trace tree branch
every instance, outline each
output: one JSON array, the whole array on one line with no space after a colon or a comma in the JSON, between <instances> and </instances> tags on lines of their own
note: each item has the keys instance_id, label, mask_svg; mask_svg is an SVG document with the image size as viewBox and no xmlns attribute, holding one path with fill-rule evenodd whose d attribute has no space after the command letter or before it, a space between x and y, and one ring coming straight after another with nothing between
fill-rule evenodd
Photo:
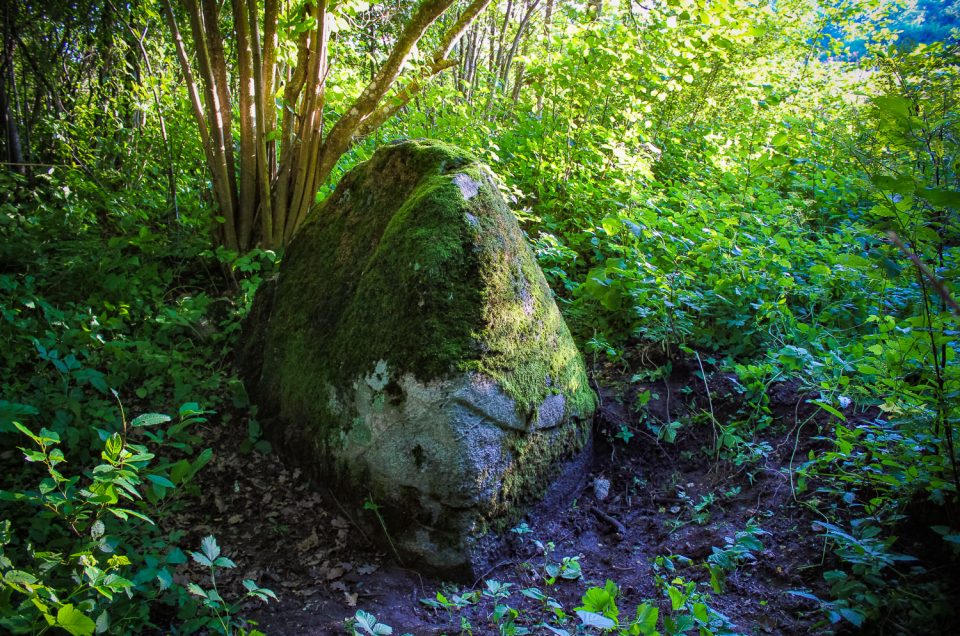
<instances>
[{"instance_id":1,"label":"tree branch","mask_svg":"<svg viewBox=\"0 0 960 636\"><path fill-rule=\"evenodd\" d=\"M960 305L952 296L946 286L926 264L912 251L906 246L896 233L892 231L887 232L888 237L917 268L920 272L931 284L937 293L956 316L960 316Z\"/></svg>"},{"instance_id":2,"label":"tree branch","mask_svg":"<svg viewBox=\"0 0 960 636\"><path fill-rule=\"evenodd\" d=\"M489 4L491 0L475 0L467 8L453 26L445 33L432 57L432 62L423 69L419 78L414 78L395 95L379 106L360 123L353 137L362 137L377 129L401 109L421 90L426 80L457 64L456 60L447 59L450 53L465 33L473 21Z\"/></svg>"},{"instance_id":3,"label":"tree branch","mask_svg":"<svg viewBox=\"0 0 960 636\"><path fill-rule=\"evenodd\" d=\"M349 146L361 122L369 116L382 100L398 77L413 48L436 19L450 7L455 0L424 0L408 23L387 60L371 81L349 109L343 114L333 127L324 145L324 153L328 162L333 157L338 158Z\"/></svg>"}]
</instances>

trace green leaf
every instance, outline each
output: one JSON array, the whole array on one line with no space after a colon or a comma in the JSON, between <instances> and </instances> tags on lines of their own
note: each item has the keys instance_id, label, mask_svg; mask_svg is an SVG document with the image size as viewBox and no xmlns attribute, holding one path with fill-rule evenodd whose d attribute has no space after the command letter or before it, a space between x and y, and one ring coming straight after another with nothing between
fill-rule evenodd
<instances>
[{"instance_id":1,"label":"green leaf","mask_svg":"<svg viewBox=\"0 0 960 636\"><path fill-rule=\"evenodd\" d=\"M130 509L118 508L107 508L107 510L119 518L123 519L127 519L127 516L132 516L148 523L151 525L155 525L153 521L147 516L142 513Z\"/></svg>"},{"instance_id":2,"label":"green leaf","mask_svg":"<svg viewBox=\"0 0 960 636\"><path fill-rule=\"evenodd\" d=\"M108 631L110 626L110 619L109 615L105 609L98 616L95 624L96 626L96 633L100 634L104 633Z\"/></svg>"},{"instance_id":3,"label":"green leaf","mask_svg":"<svg viewBox=\"0 0 960 636\"><path fill-rule=\"evenodd\" d=\"M882 190L904 196L913 193L916 188L916 184L912 177L908 176L897 176L877 175L870 178L875 186Z\"/></svg>"},{"instance_id":4,"label":"green leaf","mask_svg":"<svg viewBox=\"0 0 960 636\"><path fill-rule=\"evenodd\" d=\"M193 551L191 554L192 559L201 565L208 567L212 567L213 563L210 559L203 554L199 552Z\"/></svg>"},{"instance_id":5,"label":"green leaf","mask_svg":"<svg viewBox=\"0 0 960 636\"><path fill-rule=\"evenodd\" d=\"M188 584L188 592L192 594L203 598L207 598L207 592L202 589L198 584L192 582Z\"/></svg>"},{"instance_id":6,"label":"green leaf","mask_svg":"<svg viewBox=\"0 0 960 636\"><path fill-rule=\"evenodd\" d=\"M918 195L930 203L936 206L951 207L955 208L960 206L960 192L944 189L925 188L916 192Z\"/></svg>"},{"instance_id":7,"label":"green leaf","mask_svg":"<svg viewBox=\"0 0 960 636\"><path fill-rule=\"evenodd\" d=\"M659 609L649 603L643 603L637 607L636 623L639 627L642 635L652 634L656 629L659 614Z\"/></svg>"},{"instance_id":8,"label":"green leaf","mask_svg":"<svg viewBox=\"0 0 960 636\"><path fill-rule=\"evenodd\" d=\"M3 580L8 584L14 586L30 585L34 584L38 581L35 576L27 572L18 570L9 570L3 574Z\"/></svg>"},{"instance_id":9,"label":"green leaf","mask_svg":"<svg viewBox=\"0 0 960 636\"><path fill-rule=\"evenodd\" d=\"M201 549L203 553L211 563L217 559L220 555L221 551L213 535L208 535L201 540Z\"/></svg>"},{"instance_id":10,"label":"green leaf","mask_svg":"<svg viewBox=\"0 0 960 636\"><path fill-rule=\"evenodd\" d=\"M622 296L619 290L611 287L603 296L601 300L601 303L605 309L612 311L618 311L621 307Z\"/></svg>"},{"instance_id":11,"label":"green leaf","mask_svg":"<svg viewBox=\"0 0 960 636\"><path fill-rule=\"evenodd\" d=\"M560 578L567 580L576 580L582 577L582 570L579 561L568 561L561 570Z\"/></svg>"},{"instance_id":12,"label":"green leaf","mask_svg":"<svg viewBox=\"0 0 960 636\"><path fill-rule=\"evenodd\" d=\"M583 610L576 610L576 614L580 619L583 625L604 630L613 630L616 626L615 621L599 613Z\"/></svg>"},{"instance_id":13,"label":"green leaf","mask_svg":"<svg viewBox=\"0 0 960 636\"><path fill-rule=\"evenodd\" d=\"M179 409L178 413L179 417L183 418L185 417L203 414L204 412L200 407L198 403L194 402L190 402L182 405Z\"/></svg>"},{"instance_id":14,"label":"green leaf","mask_svg":"<svg viewBox=\"0 0 960 636\"><path fill-rule=\"evenodd\" d=\"M213 565L217 567L229 568L236 568L236 564L230 559L226 557L221 556L213 561Z\"/></svg>"},{"instance_id":15,"label":"green leaf","mask_svg":"<svg viewBox=\"0 0 960 636\"><path fill-rule=\"evenodd\" d=\"M711 587L716 594L720 594L724 593L725 576L721 568L713 565L708 565L708 569L710 574L710 583Z\"/></svg>"},{"instance_id":16,"label":"green leaf","mask_svg":"<svg viewBox=\"0 0 960 636\"><path fill-rule=\"evenodd\" d=\"M846 421L845 415L832 406L825 403L821 401L815 400L813 403L829 413L833 415L842 421Z\"/></svg>"},{"instance_id":17,"label":"green leaf","mask_svg":"<svg viewBox=\"0 0 960 636\"><path fill-rule=\"evenodd\" d=\"M40 451L25 451L24 456L25 460L29 462L44 462L47 458L46 454Z\"/></svg>"},{"instance_id":18,"label":"green leaf","mask_svg":"<svg viewBox=\"0 0 960 636\"><path fill-rule=\"evenodd\" d=\"M157 571L156 577L159 583L160 590L164 591L170 588L173 583L173 579L171 573L165 568Z\"/></svg>"},{"instance_id":19,"label":"green leaf","mask_svg":"<svg viewBox=\"0 0 960 636\"><path fill-rule=\"evenodd\" d=\"M203 450L191 466L189 476L187 477L188 481L191 478L213 458L213 451L210 447Z\"/></svg>"},{"instance_id":20,"label":"green leaf","mask_svg":"<svg viewBox=\"0 0 960 636\"><path fill-rule=\"evenodd\" d=\"M897 95L874 96L871 100L873 103L881 112L892 115L897 118L906 118L910 116L911 103L907 98Z\"/></svg>"},{"instance_id":21,"label":"green leaf","mask_svg":"<svg viewBox=\"0 0 960 636\"><path fill-rule=\"evenodd\" d=\"M606 233L612 236L617 234L622 227L621 221L617 217L609 216L602 220L601 225Z\"/></svg>"},{"instance_id":22,"label":"green leaf","mask_svg":"<svg viewBox=\"0 0 960 636\"><path fill-rule=\"evenodd\" d=\"M105 460L110 461L116 461L123 446L123 441L118 433L114 433L106 441L102 455Z\"/></svg>"},{"instance_id":23,"label":"green leaf","mask_svg":"<svg viewBox=\"0 0 960 636\"><path fill-rule=\"evenodd\" d=\"M165 560L167 564L174 565L179 565L183 564L187 562L187 557L185 553L178 548L174 547L168 553Z\"/></svg>"},{"instance_id":24,"label":"green leaf","mask_svg":"<svg viewBox=\"0 0 960 636\"><path fill-rule=\"evenodd\" d=\"M707 623L709 620L709 618L706 605L702 603L695 603L693 606L693 613L695 618L703 623Z\"/></svg>"},{"instance_id":25,"label":"green leaf","mask_svg":"<svg viewBox=\"0 0 960 636\"><path fill-rule=\"evenodd\" d=\"M581 598L583 609L604 614L609 614L609 610L615 603L615 599L608 591L603 588L597 587L590 587Z\"/></svg>"},{"instance_id":26,"label":"green leaf","mask_svg":"<svg viewBox=\"0 0 960 636\"><path fill-rule=\"evenodd\" d=\"M276 594L272 590L265 588L260 588L252 579L246 579L241 582L249 592L256 594L266 602L267 598L268 597L278 601Z\"/></svg>"},{"instance_id":27,"label":"green leaf","mask_svg":"<svg viewBox=\"0 0 960 636\"><path fill-rule=\"evenodd\" d=\"M668 588L668 594L671 601L672 610L676 611L683 607L686 597L681 591L672 586Z\"/></svg>"},{"instance_id":28,"label":"green leaf","mask_svg":"<svg viewBox=\"0 0 960 636\"><path fill-rule=\"evenodd\" d=\"M849 608L838 608L837 610L842 617L857 627L861 627L863 624L865 616L862 612Z\"/></svg>"},{"instance_id":29,"label":"green leaf","mask_svg":"<svg viewBox=\"0 0 960 636\"><path fill-rule=\"evenodd\" d=\"M787 593L791 595L811 600L820 603L824 602L820 598L816 596L811 593L804 590L788 590Z\"/></svg>"},{"instance_id":30,"label":"green leaf","mask_svg":"<svg viewBox=\"0 0 960 636\"><path fill-rule=\"evenodd\" d=\"M146 475L146 477L148 480L154 483L167 488L175 488L175 484L167 478L160 475L150 474Z\"/></svg>"},{"instance_id":31,"label":"green leaf","mask_svg":"<svg viewBox=\"0 0 960 636\"><path fill-rule=\"evenodd\" d=\"M176 484L188 481L191 474L192 467L189 461L184 459L180 460L171 467L170 474L170 480Z\"/></svg>"},{"instance_id":32,"label":"green leaf","mask_svg":"<svg viewBox=\"0 0 960 636\"><path fill-rule=\"evenodd\" d=\"M354 617L356 622L356 626L361 628L368 634L372 636L387 636L393 633L392 628L387 625L378 622L374 615L362 610L357 610Z\"/></svg>"},{"instance_id":33,"label":"green leaf","mask_svg":"<svg viewBox=\"0 0 960 636\"><path fill-rule=\"evenodd\" d=\"M18 429L21 433L25 434L39 444L39 438L31 431L26 427L17 421L13 421L13 426Z\"/></svg>"},{"instance_id":34,"label":"green leaf","mask_svg":"<svg viewBox=\"0 0 960 636\"><path fill-rule=\"evenodd\" d=\"M168 422L172 419L167 415L155 413L147 413L139 416L130 423L133 428L153 426Z\"/></svg>"},{"instance_id":35,"label":"green leaf","mask_svg":"<svg viewBox=\"0 0 960 636\"><path fill-rule=\"evenodd\" d=\"M94 369L81 369L73 373L78 382L85 382L103 394L108 394L109 390L105 377L103 373Z\"/></svg>"},{"instance_id":36,"label":"green leaf","mask_svg":"<svg viewBox=\"0 0 960 636\"><path fill-rule=\"evenodd\" d=\"M74 636L91 636L94 632L96 628L96 623L91 619L78 610L71 604L66 604L57 611L56 625L62 628Z\"/></svg>"}]
</instances>

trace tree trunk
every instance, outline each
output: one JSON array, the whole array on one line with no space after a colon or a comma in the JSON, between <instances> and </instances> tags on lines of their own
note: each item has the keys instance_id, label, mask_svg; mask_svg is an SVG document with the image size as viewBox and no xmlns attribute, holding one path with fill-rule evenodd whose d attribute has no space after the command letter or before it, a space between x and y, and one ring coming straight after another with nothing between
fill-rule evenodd
<instances>
[{"instance_id":1,"label":"tree trunk","mask_svg":"<svg viewBox=\"0 0 960 636\"><path fill-rule=\"evenodd\" d=\"M0 75L0 115L3 119L5 139L6 161L13 170L21 174L27 174L19 132L16 93L16 84L14 62L15 43L13 18L10 14L10 7L4 3L4 24L3 57ZM6 93L8 83L10 88L10 94Z\"/></svg>"},{"instance_id":2,"label":"tree trunk","mask_svg":"<svg viewBox=\"0 0 960 636\"><path fill-rule=\"evenodd\" d=\"M190 96L222 222L218 239L227 248L243 252L254 247L283 248L307 219L318 191L344 153L359 138L373 132L419 93L425 80L457 64L449 56L469 26L491 0L474 0L444 33L428 64L402 86L396 86L413 50L430 27L454 4L455 0L422 0L414 11L381 68L375 71L365 89L327 130L324 115L326 81L329 71L328 48L332 21L327 0L313 0L303 5L303 18L309 18L313 27L299 34L297 64L288 67L277 59L279 0L265 0L262 26L257 0L231 0L233 40L237 47L235 111L228 89L230 82L216 0L181 0L190 24L196 73L168 0L164 0L164 10ZM278 129L274 97L281 80L284 106ZM232 117L237 117L239 157L233 155Z\"/></svg>"}]
</instances>

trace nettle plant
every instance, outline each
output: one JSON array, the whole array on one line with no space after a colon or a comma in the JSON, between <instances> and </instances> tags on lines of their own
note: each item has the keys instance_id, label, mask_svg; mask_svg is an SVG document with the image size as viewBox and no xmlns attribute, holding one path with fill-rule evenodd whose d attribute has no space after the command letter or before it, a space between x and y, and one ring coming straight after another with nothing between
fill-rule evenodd
<instances>
[{"instance_id":1,"label":"nettle plant","mask_svg":"<svg viewBox=\"0 0 960 636\"><path fill-rule=\"evenodd\" d=\"M147 413L128 422L121 409L121 428L117 431L96 429L101 443L100 463L88 470L70 472L59 434L43 427L37 433L17 421L13 425L30 443L20 448L27 463L39 465L44 473L34 489L0 490L0 501L7 502L0 511L12 518L0 520L0 629L15 633L38 633L56 627L76 636L107 633L127 633L151 624L150 607L157 600L178 606L196 629L206 628L230 635L239 622L226 619L232 608L210 601L223 600L208 593L202 606L192 602L186 590L174 582L173 571L186 562L186 556L174 544L183 534L176 531L163 537L153 520L163 516L175 490L189 483L213 455L209 448L190 459L161 459L144 444L133 442L133 437L146 437L166 451L188 448L196 441L187 429L203 421L205 412L194 403L182 406L176 423L167 415ZM202 556L218 567L229 566L217 553L210 559L215 543L206 539ZM244 582L249 595L266 600L272 593Z\"/></svg>"},{"instance_id":2,"label":"nettle plant","mask_svg":"<svg viewBox=\"0 0 960 636\"><path fill-rule=\"evenodd\" d=\"M270 599L277 600L276 595L271 590L259 587L252 579L244 579L242 583L247 593L236 603L231 604L222 597L217 585L217 570L235 568L236 564L230 559L222 554L214 536L210 535L201 540L201 550L191 553L192 560L209 570L210 587L205 588L194 582L187 584L189 593L201 599L203 607L208 610L208 615L202 615L187 622L184 627L187 632L204 627L211 628L224 634L237 634L255 636L263 634L257 630L246 631L247 622L237 616L240 602L246 599L258 599L266 603Z\"/></svg>"},{"instance_id":3,"label":"nettle plant","mask_svg":"<svg viewBox=\"0 0 960 636\"><path fill-rule=\"evenodd\" d=\"M603 633L624 636L672 636L689 633L694 629L703 636L738 634L736 627L729 618L713 607L711 596L700 589L704 585L681 575L697 563L680 555L657 556L651 563L655 587L663 595L658 599L646 599L630 612L620 606L620 589L614 581L607 579L603 585L588 585L582 594L579 606L569 610L549 593L550 587L542 589L536 584L543 582L549 587L559 583L565 577L551 575L549 565L559 565L550 558L552 547L545 554L546 566L542 575L540 568L527 568L533 584L528 587L490 579L478 590L461 590L449 588L437 592L434 598L423 598L420 602L432 609L457 615L471 607L493 608L485 615L496 634L513 635L550 633L560 636ZM707 568L711 576L710 585L717 594L724 593L726 578L739 568L755 560L755 553L763 549L759 537L767 533L753 522L726 540L724 547L713 547L713 553L702 566ZM359 611L350 626L354 633L392 633L388 631L374 632L364 628L386 630L390 628L373 620L369 614ZM460 615L461 634L473 634L473 627L464 615ZM521 524L512 530L521 537L533 532L526 524ZM547 544L536 542L541 551ZM578 564L577 579L583 577ZM570 585L575 579L568 577Z\"/></svg>"}]
</instances>

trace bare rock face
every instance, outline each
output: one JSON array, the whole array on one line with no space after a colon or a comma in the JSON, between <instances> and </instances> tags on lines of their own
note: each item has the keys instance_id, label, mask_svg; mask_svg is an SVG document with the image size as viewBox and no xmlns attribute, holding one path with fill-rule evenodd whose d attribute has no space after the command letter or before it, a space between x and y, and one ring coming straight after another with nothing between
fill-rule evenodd
<instances>
[{"instance_id":1,"label":"bare rock face","mask_svg":"<svg viewBox=\"0 0 960 636\"><path fill-rule=\"evenodd\" d=\"M392 541L406 565L469 577L482 562L486 534L507 527L548 490L552 482L589 441L589 418L595 406L581 358L530 249L485 166L461 150L438 142L412 141L386 147L348 174L287 249L278 278L261 287L245 328L240 369L269 435L313 477L326 482L338 496L355 504L370 499L378 505Z\"/></svg>"}]
</instances>

